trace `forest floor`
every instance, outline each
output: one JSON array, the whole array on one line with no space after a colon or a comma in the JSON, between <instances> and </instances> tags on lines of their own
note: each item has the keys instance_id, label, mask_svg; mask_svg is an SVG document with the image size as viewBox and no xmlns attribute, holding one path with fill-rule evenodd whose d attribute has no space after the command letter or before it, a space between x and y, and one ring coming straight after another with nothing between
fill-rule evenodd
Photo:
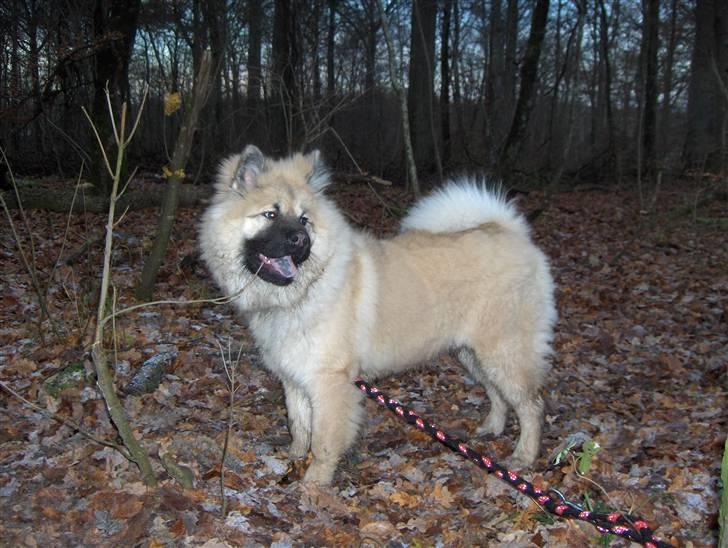
<instances>
[{"instance_id":1,"label":"forest floor","mask_svg":"<svg viewBox=\"0 0 728 548\"><path fill-rule=\"evenodd\" d=\"M119 317L115 327L117 385L123 387L146 359L168 351L176 356L157 389L148 395L122 397L136 433L153 456L160 486L145 489L137 470L116 451L95 443L0 389L0 546L257 546L628 546L628 541L601 538L590 524L551 518L513 489L437 444L368 400L366 426L350 457L342 465L331 488L306 487L299 482L304 466L288 464L285 405L281 385L260 366L251 338L228 304L156 305ZM634 513L648 520L660 538L680 546L717 545L720 459L728 425L728 246L726 242L727 203L718 201L691 212L698 187L686 183L684 188L660 192L650 214L640 214L635 191L557 193L534 223L534 236L552 260L559 312L542 453L535 467L522 473L540 486L557 488L570 500L588 507ZM66 215L27 211L35 247L35 265L48 291L49 306L63 338L54 338L46 320L39 335L37 301L6 218L0 221L0 380L32 402L80 424L98 439L116 439L98 388L82 379L51 391L48 380L66 367L87 362L101 262L101 245L83 246L102 237L104 218L94 214ZM512 418L501 438L473 439L478 422L488 409L487 397L448 356L428 368L381 380L378 387L497 460L508 455L519 428ZM157 289L157 298L190 300L218 296L203 266L194 260L200 209L181 210ZM156 215L149 210L128 213L117 228L113 260L118 309L134 304L133 289L156 225ZM344 184L331 191L352 222L384 237L397 229L397 215L409 202L402 191ZM227 424L229 394L217 340L242 350L225 482L227 517L221 517L220 460ZM573 464L578 447L558 466L549 466L549 455L574 434L601 446L581 477ZM167 454L192 471L195 486L185 489L167 475L156 457ZM525 212L544 207L544 194L535 191L518 200ZM12 215L25 246L30 241L17 210ZM48 279L60 252L62 260Z\"/></svg>"}]
</instances>

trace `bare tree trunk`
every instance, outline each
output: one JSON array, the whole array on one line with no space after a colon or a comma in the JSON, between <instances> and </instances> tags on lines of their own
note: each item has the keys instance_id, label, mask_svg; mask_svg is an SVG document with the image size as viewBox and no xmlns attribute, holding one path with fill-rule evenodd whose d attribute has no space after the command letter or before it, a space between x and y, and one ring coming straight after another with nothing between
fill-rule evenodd
<instances>
[{"instance_id":1,"label":"bare tree trunk","mask_svg":"<svg viewBox=\"0 0 728 548\"><path fill-rule=\"evenodd\" d=\"M658 135L658 146L662 153L667 154L672 133L671 114L673 83L674 59L676 45L678 0L671 0L668 39L665 66L663 74L663 97L659 122Z\"/></svg>"},{"instance_id":2,"label":"bare tree trunk","mask_svg":"<svg viewBox=\"0 0 728 548\"><path fill-rule=\"evenodd\" d=\"M605 0L599 0L598 4L599 18L599 37L601 66L600 77L600 85L606 129L607 129L607 153L610 162L615 160L616 149L615 148L615 135L612 104L612 72L609 49L609 23L607 17L607 12L605 4Z\"/></svg>"},{"instance_id":3,"label":"bare tree trunk","mask_svg":"<svg viewBox=\"0 0 728 548\"><path fill-rule=\"evenodd\" d=\"M364 93L369 95L369 100L367 103L367 108L371 109L371 115L375 114L373 101L374 97L372 93L374 89L376 80L376 71L377 49L378 43L377 36L379 27L378 22L378 11L374 2L368 1L362 3L366 24L366 28L361 31L364 40L365 50L364 58L365 60Z\"/></svg>"},{"instance_id":4,"label":"bare tree trunk","mask_svg":"<svg viewBox=\"0 0 728 548\"><path fill-rule=\"evenodd\" d=\"M452 56L451 68L453 84L453 108L455 116L454 135L455 149L464 152L467 157L467 144L464 138L464 123L462 109L461 75L460 64L461 51L460 28L460 5L459 0L453 0L453 5L452 7L454 24L453 33Z\"/></svg>"},{"instance_id":5,"label":"bare tree trunk","mask_svg":"<svg viewBox=\"0 0 728 548\"><path fill-rule=\"evenodd\" d=\"M414 155L418 170L430 172L435 166L438 155L433 133L434 61L435 32L437 8L436 0L414 0L412 8L408 99L409 117Z\"/></svg>"},{"instance_id":6,"label":"bare tree trunk","mask_svg":"<svg viewBox=\"0 0 728 548\"><path fill-rule=\"evenodd\" d=\"M442 163L445 167L449 162L451 153L450 124L450 56L449 49L451 16L452 0L444 0L441 25L441 52L440 56L441 64L441 80L440 107L441 129L442 147L443 151L442 158Z\"/></svg>"},{"instance_id":7,"label":"bare tree trunk","mask_svg":"<svg viewBox=\"0 0 728 548\"><path fill-rule=\"evenodd\" d=\"M106 90L108 86L114 111L118 111L125 100L128 87L128 70L131 52L135 37L141 4L141 0L96 0L94 16L94 35L99 44L95 56L94 93L92 117L108 151L112 144L113 138L106 105ZM104 165L102 156L98 153L94 158L92 173L97 187L102 194L108 195L111 189L111 180Z\"/></svg>"},{"instance_id":8,"label":"bare tree trunk","mask_svg":"<svg viewBox=\"0 0 728 548\"><path fill-rule=\"evenodd\" d=\"M409 183L408 187L416 196L420 196L420 188L417 176L417 166L415 160L410 132L407 98L407 94L402 85L397 74L397 67L395 58L394 47L386 18L386 12L381 0L377 0L382 22L382 28L384 33L388 54L388 62L391 82L394 89L399 98L401 119L403 131L403 137L409 177L408 178Z\"/></svg>"},{"instance_id":9,"label":"bare tree trunk","mask_svg":"<svg viewBox=\"0 0 728 548\"><path fill-rule=\"evenodd\" d=\"M192 147L194 134L197 126L199 115L209 96L214 76L211 51L207 50L203 53L199 71L197 75L191 100L188 104L176 143L171 165L164 201L160 212L160 216L155 239L152 248L143 268L140 282L136 290L136 295L138 299L146 301L151 300L154 286L158 272L164 258L175 219L179 198L179 188L184 177L184 170Z\"/></svg>"},{"instance_id":10,"label":"bare tree trunk","mask_svg":"<svg viewBox=\"0 0 728 548\"><path fill-rule=\"evenodd\" d=\"M296 10L299 2L285 0L275 0L273 23L272 52L273 61L272 72L272 100L274 105L273 112L272 143L273 153L287 154L298 148L300 137L297 117L298 101L299 92L295 76L299 66L299 50L296 34Z\"/></svg>"},{"instance_id":11,"label":"bare tree trunk","mask_svg":"<svg viewBox=\"0 0 728 548\"><path fill-rule=\"evenodd\" d=\"M261 66L262 29L263 11L262 2L252 1L248 3L248 37L247 70L248 75L247 90L247 115L248 129L247 134L248 142L258 143L261 138L262 123L260 106L261 98L261 78L262 74Z\"/></svg>"},{"instance_id":12,"label":"bare tree trunk","mask_svg":"<svg viewBox=\"0 0 728 548\"><path fill-rule=\"evenodd\" d=\"M553 92L551 96L548 117L548 128L547 133L548 145L546 162L550 171L554 166L554 152L557 146L557 133L555 130L556 122L559 118L561 91L561 85L567 69L568 61L568 55L571 37L567 40L566 52L563 62L561 58L562 40L562 34L561 30L562 18L563 0L558 0L556 11L554 46L554 64L555 74Z\"/></svg>"},{"instance_id":13,"label":"bare tree trunk","mask_svg":"<svg viewBox=\"0 0 728 548\"><path fill-rule=\"evenodd\" d=\"M487 74L485 79L484 102L486 120L485 121L485 146L490 151L499 146L503 141L507 125L510 120L504 110L504 91L503 87L504 65L504 33L501 0L492 0L489 16L489 25Z\"/></svg>"},{"instance_id":14,"label":"bare tree trunk","mask_svg":"<svg viewBox=\"0 0 728 548\"><path fill-rule=\"evenodd\" d=\"M591 151L595 151L598 142L600 137L600 116L601 112L600 105L600 95L598 87L599 75L601 67L599 51L599 41L598 36L599 18L595 16L588 19L590 23L591 30L590 35L591 55L596 61L590 64L588 88L587 93L589 97L590 115L590 124L589 143ZM595 2L594 6L596 14L597 7ZM597 155L601 152L597 150Z\"/></svg>"},{"instance_id":15,"label":"bare tree trunk","mask_svg":"<svg viewBox=\"0 0 728 548\"><path fill-rule=\"evenodd\" d=\"M335 92L335 49L336 17L336 8L337 0L328 0L328 12L327 35L327 96L330 98L334 96Z\"/></svg>"},{"instance_id":16,"label":"bare tree trunk","mask_svg":"<svg viewBox=\"0 0 728 548\"><path fill-rule=\"evenodd\" d=\"M556 161L556 171L547 189L547 201L551 200L551 194L559 185L568 162L574 137L575 115L575 110L578 99L578 91L574 91L574 83L578 78L578 71L581 61L584 26L587 8L585 0L577 0L577 19L570 34L564 60L564 90L563 97L566 104L565 124L567 135L560 149L560 154Z\"/></svg>"},{"instance_id":17,"label":"bare tree trunk","mask_svg":"<svg viewBox=\"0 0 728 548\"><path fill-rule=\"evenodd\" d=\"M231 81L230 86L232 110L232 130L229 142L231 141L236 144L241 145L241 143L235 143L236 139L236 134L239 135L240 128L244 126L244 120L242 114L242 98L240 92L241 83L240 76L240 72L242 64L238 56L238 52L233 50L237 48L228 47L229 64L231 73L230 75Z\"/></svg>"},{"instance_id":18,"label":"bare tree trunk","mask_svg":"<svg viewBox=\"0 0 728 548\"><path fill-rule=\"evenodd\" d=\"M226 57L225 53L227 46L227 25L225 17L225 0L206 0L202 5L202 10L206 30L209 37L209 46L211 54L211 71L213 75L211 85L209 97L205 105L205 109L209 115L204 115L203 119L213 121L204 125L205 148L210 143L224 142L224 125L226 117L223 112L222 76Z\"/></svg>"},{"instance_id":19,"label":"bare tree trunk","mask_svg":"<svg viewBox=\"0 0 728 548\"><path fill-rule=\"evenodd\" d=\"M508 0L505 27L505 49L503 73L504 115L507 121L511 119L515 103L517 76L517 59L519 4L518 0Z\"/></svg>"},{"instance_id":20,"label":"bare tree trunk","mask_svg":"<svg viewBox=\"0 0 728 548\"><path fill-rule=\"evenodd\" d=\"M644 83L643 102L642 147L644 159L644 168L648 178L653 178L656 173L656 117L658 89L657 84L657 73L659 26L659 0L644 0L645 6L645 21L643 33L644 49Z\"/></svg>"},{"instance_id":21,"label":"bare tree trunk","mask_svg":"<svg viewBox=\"0 0 728 548\"><path fill-rule=\"evenodd\" d=\"M513 156L523 137L529 119L538 71L540 57L548 16L549 0L537 0L532 14L530 31L524 56L523 64L521 68L521 85L514 115L508 135L499 153L496 171L502 178L512 167Z\"/></svg>"},{"instance_id":22,"label":"bare tree trunk","mask_svg":"<svg viewBox=\"0 0 728 548\"><path fill-rule=\"evenodd\" d=\"M26 4L27 31L29 46L28 68L30 73L31 81L31 89L34 107L34 112L40 112L42 108L41 87L40 82L39 59L38 43L37 39L38 31L38 13L39 7L34 1ZM45 154L44 145L40 128L40 122L36 126L33 132L33 137L37 153L41 154Z\"/></svg>"},{"instance_id":23,"label":"bare tree trunk","mask_svg":"<svg viewBox=\"0 0 728 548\"><path fill-rule=\"evenodd\" d=\"M10 32L11 51L10 60L10 74L8 80L9 82L8 97L12 97L18 90L22 89L22 74L21 69L23 64L23 60L21 55L20 36L21 29L17 25L12 25ZM19 146L19 133L16 129L11 132L11 146L12 150L18 150ZM12 6L11 16L14 20L20 18L19 12L16 11L17 6L14 2Z\"/></svg>"},{"instance_id":24,"label":"bare tree trunk","mask_svg":"<svg viewBox=\"0 0 728 548\"><path fill-rule=\"evenodd\" d=\"M312 93L314 102L317 106L320 102L322 94L322 85L320 69L320 63L319 46L320 38L321 0L316 0L312 8L313 12L311 17L312 23L309 30L311 35L310 43L311 45L313 91Z\"/></svg>"},{"instance_id":25,"label":"bare tree trunk","mask_svg":"<svg viewBox=\"0 0 728 548\"><path fill-rule=\"evenodd\" d=\"M716 63L719 74L724 75L728 67L728 7L723 0L697 0L695 12L695 39L692 55L691 72L688 90L688 111L687 120L688 126L683 158L687 167L705 166L711 169L717 169L720 162L723 122L727 109L720 95L720 89L711 64Z\"/></svg>"}]
</instances>

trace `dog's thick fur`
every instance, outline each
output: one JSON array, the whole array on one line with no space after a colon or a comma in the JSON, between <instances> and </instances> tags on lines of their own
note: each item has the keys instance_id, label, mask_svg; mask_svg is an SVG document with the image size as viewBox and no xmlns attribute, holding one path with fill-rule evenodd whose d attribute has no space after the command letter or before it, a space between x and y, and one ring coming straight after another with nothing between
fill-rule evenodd
<instances>
[{"instance_id":1,"label":"dog's thick fur","mask_svg":"<svg viewBox=\"0 0 728 548\"><path fill-rule=\"evenodd\" d=\"M302 458L311 449L313 458L303 480L329 484L341 455L353 444L362 420L361 394L351 383L356 376L378 377L427 361L444 351L454 350L473 377L484 385L490 400L490 411L478 433L502 434L509 405L517 412L521 434L512 457L513 464L530 465L539 454L543 405L539 393L545 378L555 313L552 282L546 257L531 241L526 222L503 196L467 179L456 180L415 205L402 224L401 234L381 241L350 227L323 190L330 180L317 152L272 161L252 145L221 163L214 200L202 219L200 250L214 278L227 294L237 294L235 304L248 322L267 368L281 379L284 387L292 442L289 455Z\"/></svg>"}]
</instances>

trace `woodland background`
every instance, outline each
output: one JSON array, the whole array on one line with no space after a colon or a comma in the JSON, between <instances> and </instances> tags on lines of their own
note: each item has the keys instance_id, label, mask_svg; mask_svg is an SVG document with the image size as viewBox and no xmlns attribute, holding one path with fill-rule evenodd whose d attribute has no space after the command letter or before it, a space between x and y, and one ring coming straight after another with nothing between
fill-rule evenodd
<instances>
[{"instance_id":1,"label":"woodland background","mask_svg":"<svg viewBox=\"0 0 728 548\"><path fill-rule=\"evenodd\" d=\"M725 167L728 90L728 4L719 0L486 0L359 1L125 0L6 0L0 10L0 143L18 174L76 174L81 160L97 168L90 179L107 191L92 135L80 107L86 107L107 137L104 89L109 88L115 107L127 100L132 110L139 106L145 85L150 89L140 135L130 150L130 163L159 173L180 121L163 116L164 95L177 91L187 98L204 49L210 48L215 72L213 88L195 137L189 179L205 178L223 155L252 142L273 155L317 147L343 172L364 171L405 183L406 177L399 104L393 91L381 9L395 50L393 73L406 91L415 163L423 179L433 184L451 171L481 169L506 179L522 178L537 184L655 181L660 173L673 179L688 170L719 170Z\"/></svg>"},{"instance_id":2,"label":"woodland background","mask_svg":"<svg viewBox=\"0 0 728 548\"><path fill-rule=\"evenodd\" d=\"M353 224L383 238L393 234L414 196L453 173L485 173L510 184L553 268L558 312L542 455L526 476L540 486L557 488L582 508L635 513L650 521L660 538L681 546L712 546L728 527L728 457L723 458L728 422L728 250L727 245L728 3L721 0L442 0L405 1L81 0L4 0L0 5L0 135L3 219L0 233L0 539L12 546L336 546L626 546L586 524L554 519L502 483L387 416L370 401L361 438L327 490L300 484L303 465L289 463L284 397L279 383L262 368L248 330L229 305L222 305L197 254L197 225L219 159L253 141L270 155L320 147L334 171L330 194ZM421 370L381 381L381 388L496 459L509 454L519 426L512 420L500 438L472 439L488 398L448 356ZM123 103L141 122L117 169L106 169L89 118L109 158L117 151L106 103L107 89L118 129ZM238 373L234 382L222 362L228 351ZM209 86L192 82L209 67ZM130 181L119 203L114 188ZM558 465L549 459L563 449Z\"/></svg>"}]
</instances>

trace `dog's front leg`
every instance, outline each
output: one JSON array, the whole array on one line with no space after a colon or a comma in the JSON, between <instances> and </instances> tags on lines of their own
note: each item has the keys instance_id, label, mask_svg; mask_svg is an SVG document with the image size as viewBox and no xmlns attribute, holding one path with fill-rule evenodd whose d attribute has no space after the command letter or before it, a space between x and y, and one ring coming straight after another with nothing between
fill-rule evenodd
<instances>
[{"instance_id":1,"label":"dog's front leg","mask_svg":"<svg viewBox=\"0 0 728 548\"><path fill-rule=\"evenodd\" d=\"M313 459L304 476L304 481L328 485L332 480L338 461L355 440L362 418L361 393L353 386L351 378L345 370L341 372L322 374L311 394L312 414L312 432L311 445Z\"/></svg>"},{"instance_id":2,"label":"dog's front leg","mask_svg":"<svg viewBox=\"0 0 728 548\"><path fill-rule=\"evenodd\" d=\"M311 439L311 430L312 412L310 400L303 390L291 382L283 381L283 385L285 393L289 430L292 440L289 449L289 454L290 458L296 459L305 457L310 447Z\"/></svg>"}]
</instances>

